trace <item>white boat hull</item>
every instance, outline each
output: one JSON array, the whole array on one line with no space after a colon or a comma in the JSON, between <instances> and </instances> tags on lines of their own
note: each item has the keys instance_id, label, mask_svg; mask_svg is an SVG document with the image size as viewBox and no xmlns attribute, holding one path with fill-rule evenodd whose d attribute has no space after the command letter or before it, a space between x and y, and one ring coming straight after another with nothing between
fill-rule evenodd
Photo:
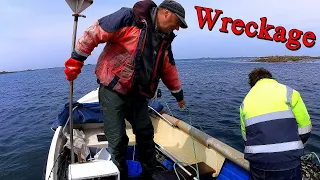
<instances>
[{"instance_id":1,"label":"white boat hull","mask_svg":"<svg viewBox=\"0 0 320 180\"><path fill-rule=\"evenodd\" d=\"M155 131L154 140L157 146L157 149L166 155L170 159L175 162L177 161L182 162L180 166L182 168L192 165L198 164L202 169L206 169L206 172L200 172L203 173L209 173L211 177L218 177L227 159L234 163L245 171L249 170L249 163L243 158L243 154L235 149L200 131L191 126L186 123L166 114L163 114L158 116L150 114ZM56 130L52 140L49 152L46 171L46 179L51 180L55 180L59 179L58 170L59 162L58 158L63 149L66 139L63 132L63 127L59 126ZM105 141L98 141L97 135L104 135L103 127L103 123L94 123L92 124L75 124L74 129L82 128L85 135L84 141L89 148L107 148L109 142ZM81 103L98 102L98 89L96 89L77 101ZM129 138L129 142L128 146L135 146L135 135L133 134L131 125L126 120L126 132ZM68 126L64 129L68 131ZM192 134L195 138L193 141Z\"/></svg>"}]
</instances>

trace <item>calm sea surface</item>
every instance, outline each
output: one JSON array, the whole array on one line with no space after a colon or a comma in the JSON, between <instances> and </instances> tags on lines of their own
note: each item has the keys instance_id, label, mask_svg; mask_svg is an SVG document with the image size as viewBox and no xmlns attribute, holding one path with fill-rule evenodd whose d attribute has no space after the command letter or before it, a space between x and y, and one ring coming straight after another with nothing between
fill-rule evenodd
<instances>
[{"instance_id":1,"label":"calm sea surface","mask_svg":"<svg viewBox=\"0 0 320 180\"><path fill-rule=\"evenodd\" d=\"M313 125L312 135L306 148L306 152L313 151L320 155L320 80L319 75L320 63L280 63L276 64L266 63L256 63L242 62L240 58L232 59L192 60L176 60L189 109L192 115L192 122L195 127L201 128L210 135L228 144L242 152L243 148L242 139L239 124L239 106L249 90L247 75L254 67L264 67L270 70L279 82L286 84L299 91L308 109ZM0 149L0 180L22 179L33 180L42 179L46 164L47 156L53 134L50 126L57 116L63 105L69 101L69 84L65 79L63 68L55 68L0 75ZM83 68L82 73L74 83L74 100L78 99L97 87L94 72L94 65L88 65ZM168 103L173 115L190 123L188 112L179 111L176 102L167 89L161 84L163 94L162 101Z\"/></svg>"}]
</instances>

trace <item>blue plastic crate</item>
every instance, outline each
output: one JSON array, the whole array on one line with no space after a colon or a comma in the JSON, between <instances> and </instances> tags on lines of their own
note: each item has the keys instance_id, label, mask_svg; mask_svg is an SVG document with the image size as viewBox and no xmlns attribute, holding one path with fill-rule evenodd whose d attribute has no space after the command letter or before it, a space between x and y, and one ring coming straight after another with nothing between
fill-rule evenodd
<instances>
[{"instance_id":1,"label":"blue plastic crate","mask_svg":"<svg viewBox=\"0 0 320 180\"><path fill-rule=\"evenodd\" d=\"M236 164L228 160L226 160L218 177L217 176L217 180L249 180L249 172Z\"/></svg>"}]
</instances>

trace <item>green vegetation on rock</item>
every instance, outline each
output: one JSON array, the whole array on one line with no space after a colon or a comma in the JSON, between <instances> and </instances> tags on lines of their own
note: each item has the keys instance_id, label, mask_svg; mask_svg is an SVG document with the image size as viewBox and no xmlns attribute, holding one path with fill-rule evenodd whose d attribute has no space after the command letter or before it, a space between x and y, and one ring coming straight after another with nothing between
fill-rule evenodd
<instances>
[{"instance_id":1,"label":"green vegetation on rock","mask_svg":"<svg viewBox=\"0 0 320 180\"><path fill-rule=\"evenodd\" d=\"M251 60L251 61L256 62L292 62L309 61L320 60L320 56L315 57L309 56L268 56L264 57L259 57L261 58Z\"/></svg>"}]
</instances>

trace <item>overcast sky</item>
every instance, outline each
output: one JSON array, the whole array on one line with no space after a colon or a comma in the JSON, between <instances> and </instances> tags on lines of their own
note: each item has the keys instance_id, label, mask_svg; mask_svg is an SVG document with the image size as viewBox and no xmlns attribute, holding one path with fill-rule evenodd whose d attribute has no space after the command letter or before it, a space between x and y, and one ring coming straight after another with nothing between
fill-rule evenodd
<instances>
[{"instance_id":1,"label":"overcast sky","mask_svg":"<svg viewBox=\"0 0 320 180\"><path fill-rule=\"evenodd\" d=\"M320 1L312 0L301 1L295 0L280 0L282 1L271 0L266 4L260 1L246 0L239 1L225 0L200 0L194 1L190 0L186 1L178 0L186 8L186 20L189 26L186 30L182 29L176 32L177 36L173 44L174 55L176 59L185 58L213 57L255 56L278 55L301 55L320 56L318 41L313 48L307 48L302 44L300 50L296 51L291 51L286 48L285 44L252 38L248 38L245 33L239 36L234 35L231 30L231 26L228 24L229 34L222 33L218 30L221 26L221 18L226 16L235 19L241 19L245 22L254 21L260 26L260 17L268 17L267 23L276 26L282 26L286 28L287 32L293 28L299 29L304 32L311 31L320 36L320 17L318 13ZM30 69L56 67L62 67L64 62L70 57L73 22L72 11L64 0L1 0L0 5L1 9L0 14L0 19L1 25L0 32L1 36L0 47L0 71L12 71ZM77 38L81 36L84 30L91 25L94 21L119 9L124 6L128 7L132 7L136 1L130 0L95 0L93 4L82 13L88 18L80 18L79 22ZM212 31L209 31L207 25L202 31L199 27L196 10L193 6L201 6L215 9L219 9L223 11ZM96 64L97 58L103 48L102 44L92 52L86 63ZM160 4L163 0L156 0L155 3ZM273 35L274 31L270 29L270 35ZM300 41L302 43L302 37Z\"/></svg>"}]
</instances>

